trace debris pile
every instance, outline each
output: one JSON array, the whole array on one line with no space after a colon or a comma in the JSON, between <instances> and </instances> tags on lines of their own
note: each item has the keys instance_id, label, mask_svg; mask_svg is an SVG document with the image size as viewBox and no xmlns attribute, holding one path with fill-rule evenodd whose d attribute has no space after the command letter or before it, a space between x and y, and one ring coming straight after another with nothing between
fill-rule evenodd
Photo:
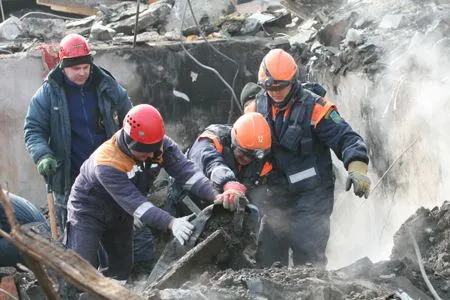
<instances>
[{"instance_id":1,"label":"debris pile","mask_svg":"<svg viewBox=\"0 0 450 300\"><path fill-rule=\"evenodd\" d=\"M39 42L58 42L65 35L69 33L77 33L90 38L90 43L101 42L111 45L129 44L134 42L134 34L136 33L136 43L178 41L182 38L187 41L201 39L201 34L211 39L229 38L233 36L267 35L271 32L277 32L292 22L291 13L279 4L271 6L255 4L252 9L265 9L260 12L239 12L239 5L235 5L230 1L217 1L213 2L201 0L192 0L187 7L184 2L169 0L160 0L150 4L140 3L138 9L136 1L124 1L110 5L99 4L96 15L89 16L78 20L63 20L37 13L18 17L12 16L0 24L0 48L11 52L26 51ZM192 13L196 14L194 18Z\"/></svg>"},{"instance_id":2,"label":"debris pile","mask_svg":"<svg viewBox=\"0 0 450 300\"><path fill-rule=\"evenodd\" d=\"M414 215L410 217L395 235L395 243L390 260L376 263L372 263L369 258L362 258L351 265L337 270L329 271L315 269L307 266L290 268L276 264L270 268L264 269L242 269L238 270L228 269L215 272L206 271L198 276L196 280L186 277L184 281L173 283L173 288L153 289L143 294L154 299L202 299L317 299L434 299L426 284L420 272L419 262L414 250L413 241L408 231L411 231L420 247L427 276L439 296L443 299L448 299L450 295L450 281L448 253L448 248L450 244L450 202L446 201L440 208L436 207L431 210L420 208Z\"/></svg>"}]
</instances>

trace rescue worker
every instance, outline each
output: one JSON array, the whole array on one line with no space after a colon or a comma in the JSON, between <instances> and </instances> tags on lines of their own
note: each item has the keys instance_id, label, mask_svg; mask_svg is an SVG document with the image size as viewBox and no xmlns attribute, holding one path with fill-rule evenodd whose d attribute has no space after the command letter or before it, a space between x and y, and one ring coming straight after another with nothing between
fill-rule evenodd
<instances>
[{"instance_id":1,"label":"rescue worker","mask_svg":"<svg viewBox=\"0 0 450 300\"><path fill-rule=\"evenodd\" d=\"M59 53L60 63L51 70L43 84L32 97L25 120L24 129L24 136L27 149L36 165L38 171L53 188L59 226L63 230L66 220L66 204L70 190L82 164L98 146L108 139L120 128L125 115L132 106L126 91L114 78L108 71L94 64L92 55L87 42L83 37L77 34L70 34L61 39Z\"/></svg>"},{"instance_id":2,"label":"rescue worker","mask_svg":"<svg viewBox=\"0 0 450 300\"><path fill-rule=\"evenodd\" d=\"M84 163L70 193L68 205L68 219L64 241L67 248L72 249L93 265L96 265L96 254L100 241L107 254L108 266L103 271L103 275L120 280L126 280L130 274L133 263L132 234L134 217L146 225L162 230L170 229L177 240L183 245L189 238L193 228L186 217L176 219L150 202L141 192L130 178L136 173L145 169L148 176L148 184L152 185L162 167L172 176L184 184L186 188L199 197L213 201L217 194L209 180L184 156L176 143L165 134L163 119L158 111L152 105L142 104L132 108L125 117L123 127L109 140L103 143Z\"/></svg>"},{"instance_id":3,"label":"rescue worker","mask_svg":"<svg viewBox=\"0 0 450 300\"><path fill-rule=\"evenodd\" d=\"M346 191L352 187L356 196L368 198L371 183L367 175L369 158L366 144L363 139L340 115L335 105L325 98L314 93L298 82L298 67L293 57L282 49L273 49L266 54L261 63L258 74L258 84L264 88L265 92L258 94L255 101L255 110L264 115L272 131L272 143L273 169L267 180L269 194L262 208L264 215L259 239L258 262L263 267L272 265L277 260L287 265L289 248L293 249L293 260L296 265L308 263L325 267L327 262L325 252L330 232L330 216L333 209L335 176L332 170L331 148L343 163L348 173ZM314 91L322 91L313 84Z\"/></svg>"},{"instance_id":4,"label":"rescue worker","mask_svg":"<svg viewBox=\"0 0 450 300\"><path fill-rule=\"evenodd\" d=\"M21 197L9 192L8 197L12 206L16 220L19 225L31 224L35 226L40 226L46 229L50 233L50 229L46 223L44 215L29 201ZM10 242L4 238L0 237L0 267L15 266L17 263L26 264L19 250ZM11 228L3 207L0 203L0 229L8 233L10 232Z\"/></svg>"},{"instance_id":5,"label":"rescue worker","mask_svg":"<svg viewBox=\"0 0 450 300\"><path fill-rule=\"evenodd\" d=\"M242 116L232 125L214 124L207 127L186 153L187 158L192 160L214 184L217 189L224 192L216 199L215 204L222 204L224 208L233 212L236 208L236 203L240 197L245 195L250 187L254 187L261 184L262 179L271 171L271 166L268 160L271 144L271 134L269 126L263 116L259 113L251 112ZM167 210L176 215L184 215L189 213L181 202L184 195L180 183L175 180L169 188L168 203ZM191 196L192 200L202 209L212 203Z\"/></svg>"},{"instance_id":6,"label":"rescue worker","mask_svg":"<svg viewBox=\"0 0 450 300\"><path fill-rule=\"evenodd\" d=\"M244 109L244 113L250 112L251 111L255 111L255 101L253 101L258 93L259 93L263 90L262 87L257 84L252 82L248 82L244 87L241 92L240 97L240 102L242 106Z\"/></svg>"}]
</instances>

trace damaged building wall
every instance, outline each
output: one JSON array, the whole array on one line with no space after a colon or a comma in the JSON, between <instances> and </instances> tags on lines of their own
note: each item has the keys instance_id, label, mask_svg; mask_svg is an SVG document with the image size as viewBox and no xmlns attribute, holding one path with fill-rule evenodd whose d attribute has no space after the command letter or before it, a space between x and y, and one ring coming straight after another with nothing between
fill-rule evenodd
<instances>
[{"instance_id":1,"label":"damaged building wall","mask_svg":"<svg viewBox=\"0 0 450 300\"><path fill-rule=\"evenodd\" d=\"M128 91L133 104L150 103L159 108L166 122L167 134L172 137L183 147L188 146L202 129L212 123L228 122L231 103L231 93L215 74L200 67L188 57L179 45L169 45L153 47L144 46L136 48L126 47L98 47L94 58L95 62L110 71L113 75ZM1 97L0 101L2 128L0 135L0 142L3 146L0 158L0 182L8 182L10 190L39 205L44 204L46 198L44 181L38 174L35 166L26 150L23 139L23 124L29 101L42 82L45 72L40 55L32 50L26 54L0 57L0 74L7 74L0 83ZM240 91L245 83L256 78L256 70L267 49L265 45L269 40L262 38L255 38L233 42L215 42L215 47L226 55L234 59L239 66L239 72L236 82L236 91ZM205 64L216 69L230 85L236 73L236 66L217 54L205 43L194 42L186 45L190 52ZM231 115L234 119L239 113L235 103Z\"/></svg>"},{"instance_id":2,"label":"damaged building wall","mask_svg":"<svg viewBox=\"0 0 450 300\"><path fill-rule=\"evenodd\" d=\"M409 216L422 206L432 209L448 199L450 177L446 167L450 162L446 152L450 147L450 142L444 128L450 127L448 119L450 92L448 88L450 63L448 34L449 30L448 22L443 21L449 10L436 8L433 3L418 3L410 1L357 1L333 13L334 19L330 18L328 27L339 41L337 48L329 44L312 51L318 60L310 64L310 79L324 83L328 90L327 96L336 103L343 116L368 141L371 160L369 171L373 190L367 202L342 191L346 173L339 162L336 166L338 174L337 196L333 216L332 235L328 249L331 268L346 265L363 253L375 260L388 258L393 245L392 235ZM339 53L325 63L321 62L324 52ZM349 25L342 30L342 19L347 20Z\"/></svg>"}]
</instances>

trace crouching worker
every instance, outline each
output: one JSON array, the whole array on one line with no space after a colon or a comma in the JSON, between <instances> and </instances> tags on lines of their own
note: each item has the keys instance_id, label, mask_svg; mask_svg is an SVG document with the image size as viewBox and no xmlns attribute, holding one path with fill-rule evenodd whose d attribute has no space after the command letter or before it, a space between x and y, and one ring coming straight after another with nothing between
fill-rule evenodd
<instances>
[{"instance_id":1,"label":"crouching worker","mask_svg":"<svg viewBox=\"0 0 450 300\"><path fill-rule=\"evenodd\" d=\"M214 184L217 189L224 192L216 198L215 204L222 204L224 208L232 211L236 210L237 202L244 195L248 196L248 188L253 188L261 183L263 178L272 168L268 160L268 155L272 144L270 127L264 117L260 113L253 112L242 115L233 125L214 124L207 127L190 148L186 154L188 158L193 160L202 171ZM185 194L180 183L176 180L169 185L168 199L166 209L177 216L188 214L187 209L181 201ZM210 204L197 197L190 197L201 209Z\"/></svg>"},{"instance_id":2,"label":"crouching worker","mask_svg":"<svg viewBox=\"0 0 450 300\"><path fill-rule=\"evenodd\" d=\"M170 229L178 241L183 245L192 234L193 226L186 217L176 218L155 206L141 193L131 179L135 172L139 172L141 164L149 164L153 170L154 177L149 180L155 179L162 167L169 174L190 187L190 191L200 197L213 200L217 194L209 181L195 166L192 162L186 159L176 143L165 135L164 123L160 114L152 105L142 104L132 108L125 117L122 128L109 140L105 142L84 162L72 188L68 203L68 220L65 235L65 245L76 252L93 265L97 263L97 249L101 243L108 257L108 266L102 270L103 275L120 280L127 280L133 265L133 222L135 217L144 224L163 230Z\"/></svg>"},{"instance_id":3,"label":"crouching worker","mask_svg":"<svg viewBox=\"0 0 450 300\"><path fill-rule=\"evenodd\" d=\"M14 213L17 223L21 225L30 224L32 223L44 227L49 230L44 216L32 203L25 199L16 195L9 193L9 197ZM14 245L4 238L0 238L0 267L14 266L18 263L26 264L25 263L19 251ZM0 205L0 229L8 233L10 232L11 228L2 205Z\"/></svg>"}]
</instances>

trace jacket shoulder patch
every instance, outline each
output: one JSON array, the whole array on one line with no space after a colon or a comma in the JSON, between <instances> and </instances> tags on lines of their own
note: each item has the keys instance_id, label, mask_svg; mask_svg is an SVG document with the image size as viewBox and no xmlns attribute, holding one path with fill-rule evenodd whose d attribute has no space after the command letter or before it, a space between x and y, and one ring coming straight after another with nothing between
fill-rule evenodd
<instances>
[{"instance_id":1,"label":"jacket shoulder patch","mask_svg":"<svg viewBox=\"0 0 450 300\"><path fill-rule=\"evenodd\" d=\"M313 110L311 118L311 123L315 126L323 119L324 119L331 110L335 111L336 107L334 104L327 99L322 97L321 97L317 99L315 104Z\"/></svg>"},{"instance_id":2,"label":"jacket shoulder patch","mask_svg":"<svg viewBox=\"0 0 450 300\"><path fill-rule=\"evenodd\" d=\"M343 120L342 118L337 111L333 109L329 114L327 118L330 118L333 122L337 123L341 123Z\"/></svg>"}]
</instances>

